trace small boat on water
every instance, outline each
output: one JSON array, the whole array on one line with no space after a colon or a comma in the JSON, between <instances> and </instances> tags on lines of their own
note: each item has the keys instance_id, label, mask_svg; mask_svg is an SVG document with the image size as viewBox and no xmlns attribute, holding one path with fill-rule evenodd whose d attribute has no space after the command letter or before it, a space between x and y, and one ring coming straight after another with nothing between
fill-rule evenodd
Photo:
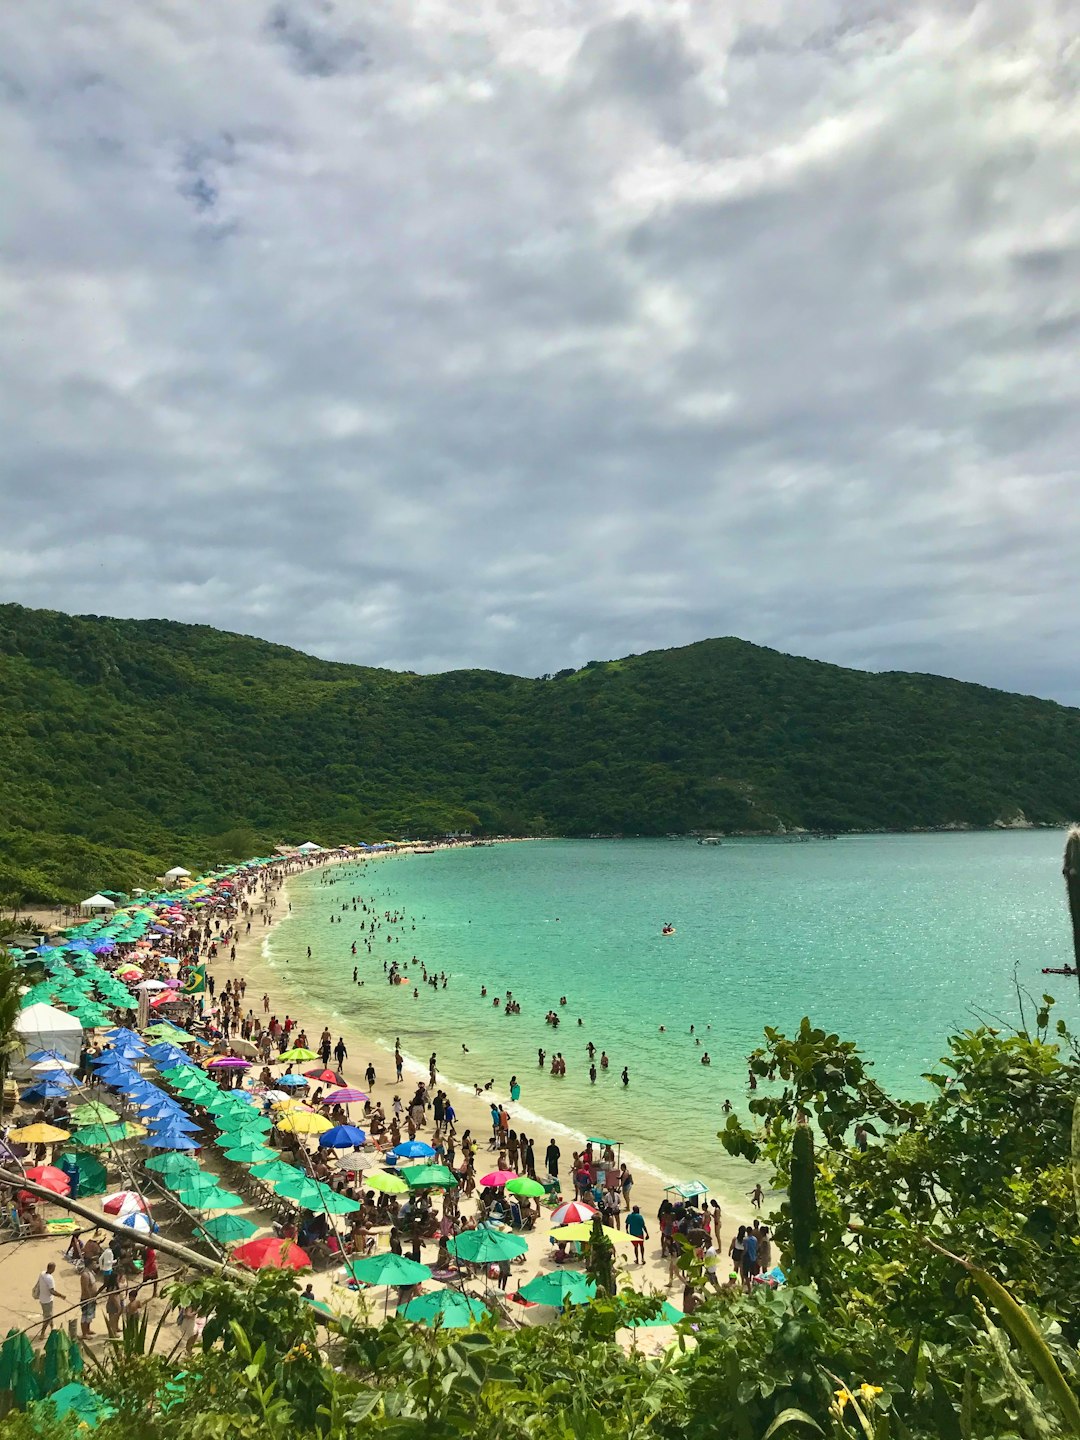
<instances>
[{"instance_id":1,"label":"small boat on water","mask_svg":"<svg viewBox=\"0 0 1080 1440\"><path fill-rule=\"evenodd\" d=\"M1041 973L1066 976L1071 977L1075 977L1078 972L1076 968L1071 966L1065 966L1063 967L1043 967Z\"/></svg>"},{"instance_id":2,"label":"small boat on water","mask_svg":"<svg viewBox=\"0 0 1080 1440\"><path fill-rule=\"evenodd\" d=\"M709 846L719 846L723 843L721 838L717 836L705 836L698 839L698 845Z\"/></svg>"}]
</instances>

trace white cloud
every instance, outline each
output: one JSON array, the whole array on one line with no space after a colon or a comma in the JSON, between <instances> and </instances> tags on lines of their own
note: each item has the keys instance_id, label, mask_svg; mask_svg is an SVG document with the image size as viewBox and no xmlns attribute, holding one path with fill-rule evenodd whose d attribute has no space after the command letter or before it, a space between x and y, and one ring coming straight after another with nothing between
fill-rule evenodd
<instances>
[{"instance_id":1,"label":"white cloud","mask_svg":"<svg viewBox=\"0 0 1080 1440\"><path fill-rule=\"evenodd\" d=\"M362 11L331 0L144 1L83 17L64 0L37 0L0 18L0 185L9 202L0 261L1 572L7 599L80 611L167 616L254 632L334 657L428 669L469 663L532 672L725 632L851 664L931 669L1080 700L1069 597L1080 532L1075 487L1080 316L1080 66L1072 17L1010 3L741 0L730 6L542 0L523 6L438 0Z\"/></svg>"}]
</instances>

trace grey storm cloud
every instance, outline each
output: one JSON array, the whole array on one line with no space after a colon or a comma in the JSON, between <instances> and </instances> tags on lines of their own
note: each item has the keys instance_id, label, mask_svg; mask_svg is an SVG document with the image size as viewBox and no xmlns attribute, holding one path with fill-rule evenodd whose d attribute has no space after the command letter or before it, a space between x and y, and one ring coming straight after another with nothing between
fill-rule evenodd
<instances>
[{"instance_id":1,"label":"grey storm cloud","mask_svg":"<svg viewBox=\"0 0 1080 1440\"><path fill-rule=\"evenodd\" d=\"M1080 548L1076 469L1080 443L1080 57L1075 4L781 0L506 5L487 0L360 8L343 0L142 0L85 10L66 0L36 0L0 16L0 246L0 592L27 605L218 624L336 658L426 670L480 664L528 674L722 633L866 668L923 668L1080 702L1073 594Z\"/></svg>"}]
</instances>

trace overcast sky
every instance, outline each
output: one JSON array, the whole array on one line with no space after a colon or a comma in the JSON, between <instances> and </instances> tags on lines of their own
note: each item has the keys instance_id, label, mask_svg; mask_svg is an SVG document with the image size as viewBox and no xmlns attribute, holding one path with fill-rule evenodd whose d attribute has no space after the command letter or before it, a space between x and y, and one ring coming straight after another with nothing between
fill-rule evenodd
<instances>
[{"instance_id":1,"label":"overcast sky","mask_svg":"<svg viewBox=\"0 0 1080 1440\"><path fill-rule=\"evenodd\" d=\"M338 659L426 670L478 664L528 674L726 633L858 667L926 669L1080 702L1080 498L1080 53L1078 5L850 0L397 0L112 0L32 0L0 16L0 486L0 597L54 609L213 623Z\"/></svg>"}]
</instances>

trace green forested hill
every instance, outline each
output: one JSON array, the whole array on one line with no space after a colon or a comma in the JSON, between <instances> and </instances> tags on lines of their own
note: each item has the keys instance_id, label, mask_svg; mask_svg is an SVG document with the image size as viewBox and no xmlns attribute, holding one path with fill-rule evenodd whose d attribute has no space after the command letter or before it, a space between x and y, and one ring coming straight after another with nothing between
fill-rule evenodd
<instances>
[{"instance_id":1,"label":"green forested hill","mask_svg":"<svg viewBox=\"0 0 1080 1440\"><path fill-rule=\"evenodd\" d=\"M80 617L0 605L0 892L35 898L132 881L165 860L209 861L308 836L324 843L462 828L563 833L809 828L839 829L993 823L1023 813L1029 820L1055 822L1080 816L1080 710L926 675L864 673L776 653L735 639L711 640L531 680L479 670L424 676L326 662L252 638L169 622Z\"/></svg>"}]
</instances>

